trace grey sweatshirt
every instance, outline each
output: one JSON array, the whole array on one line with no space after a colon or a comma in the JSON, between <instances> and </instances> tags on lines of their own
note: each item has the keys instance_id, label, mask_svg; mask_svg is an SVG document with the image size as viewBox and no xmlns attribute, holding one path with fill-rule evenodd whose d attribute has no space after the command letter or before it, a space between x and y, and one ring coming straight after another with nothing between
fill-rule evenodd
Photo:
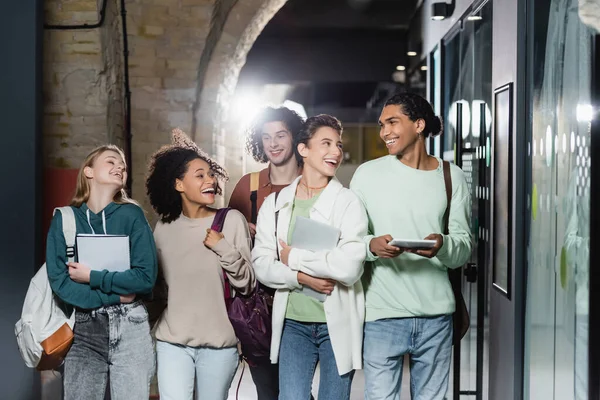
<instances>
[{"instance_id":1,"label":"grey sweatshirt","mask_svg":"<svg viewBox=\"0 0 600 400\"><path fill-rule=\"evenodd\" d=\"M156 328L156 339L171 343L194 347L202 346L220 348L236 346L237 340L233 329L229 321L224 300L224 289L223 270L225 270L232 287L238 292L245 294L249 293L255 284L254 272L251 264L251 242L246 221L243 215L235 210L230 210L226 218L222 232L224 236L212 250L204 246L203 242L213 221L214 217L191 219L182 215L176 220L170 223L157 223L154 234L158 254L159 268L159 278L155 292L158 298L166 294L167 305L159 318Z\"/></svg>"}]
</instances>

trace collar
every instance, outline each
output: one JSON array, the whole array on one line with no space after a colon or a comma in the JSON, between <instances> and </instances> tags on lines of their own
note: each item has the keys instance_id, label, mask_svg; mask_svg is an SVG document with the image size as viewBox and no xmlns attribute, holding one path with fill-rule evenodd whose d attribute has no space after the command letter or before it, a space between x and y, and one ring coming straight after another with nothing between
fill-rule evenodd
<instances>
[{"instance_id":1,"label":"collar","mask_svg":"<svg viewBox=\"0 0 600 400\"><path fill-rule=\"evenodd\" d=\"M268 167L260 171L259 176L259 188L263 188L272 185L270 179L270 171L272 166L270 162L268 166ZM299 172L302 173L302 169L300 169Z\"/></svg>"},{"instance_id":2,"label":"collar","mask_svg":"<svg viewBox=\"0 0 600 400\"><path fill-rule=\"evenodd\" d=\"M313 208L326 218L328 219L332 211L337 197L344 187L334 176L325 188L314 205ZM275 211L279 211L293 203L298 184L302 176L299 176L288 186L282 190L277 198L275 206Z\"/></svg>"}]
</instances>

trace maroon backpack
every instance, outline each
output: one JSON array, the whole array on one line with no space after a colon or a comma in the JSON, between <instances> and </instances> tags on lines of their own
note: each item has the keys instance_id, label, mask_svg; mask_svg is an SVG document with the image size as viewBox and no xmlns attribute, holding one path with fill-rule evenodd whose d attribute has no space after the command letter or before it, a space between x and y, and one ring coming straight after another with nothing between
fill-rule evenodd
<instances>
[{"instance_id":1,"label":"maroon backpack","mask_svg":"<svg viewBox=\"0 0 600 400\"><path fill-rule=\"evenodd\" d=\"M231 291L231 286L224 270L223 272L224 277L225 301L229 319L232 325L236 335L241 344L242 352L243 356L251 363L256 363L269 357L270 352L271 330L271 317L268 305L268 299L271 298L264 290L257 285L250 295L244 296L238 293L232 298ZM230 208L222 208L217 211L211 229L217 232L221 232L225 221L226 216Z\"/></svg>"}]
</instances>

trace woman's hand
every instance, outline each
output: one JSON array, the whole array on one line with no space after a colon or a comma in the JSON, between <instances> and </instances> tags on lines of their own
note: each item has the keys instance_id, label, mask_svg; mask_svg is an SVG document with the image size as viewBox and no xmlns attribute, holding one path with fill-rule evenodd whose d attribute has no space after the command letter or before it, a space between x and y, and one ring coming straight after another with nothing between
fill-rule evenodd
<instances>
[{"instance_id":1,"label":"woman's hand","mask_svg":"<svg viewBox=\"0 0 600 400\"><path fill-rule=\"evenodd\" d=\"M224 235L211 229L207 229L207 234L203 242L205 246L211 249L213 249L217 244L220 240L224 238Z\"/></svg>"},{"instance_id":2,"label":"woman's hand","mask_svg":"<svg viewBox=\"0 0 600 400\"><path fill-rule=\"evenodd\" d=\"M125 304L133 302L136 296L135 294L131 294L127 295L120 295L120 302L123 304Z\"/></svg>"},{"instance_id":3,"label":"woman's hand","mask_svg":"<svg viewBox=\"0 0 600 400\"><path fill-rule=\"evenodd\" d=\"M80 283L89 284L90 278L91 268L88 267L80 263L74 262L68 262L67 265L69 269L69 274L71 279L76 282Z\"/></svg>"},{"instance_id":4,"label":"woman's hand","mask_svg":"<svg viewBox=\"0 0 600 400\"><path fill-rule=\"evenodd\" d=\"M308 286L316 291L327 295L331 294L336 284L334 280L329 279L317 278L309 275L302 272L298 272L297 277L298 282L302 285Z\"/></svg>"},{"instance_id":5,"label":"woman's hand","mask_svg":"<svg viewBox=\"0 0 600 400\"><path fill-rule=\"evenodd\" d=\"M289 266L288 262L289 260L289 254L292 248L292 247L287 245L284 241L280 239L279 242L282 248L279 255L280 257L280 261L284 264Z\"/></svg>"},{"instance_id":6,"label":"woman's hand","mask_svg":"<svg viewBox=\"0 0 600 400\"><path fill-rule=\"evenodd\" d=\"M256 225L252 223L248 223L249 231L251 237L253 240L256 235Z\"/></svg>"}]
</instances>

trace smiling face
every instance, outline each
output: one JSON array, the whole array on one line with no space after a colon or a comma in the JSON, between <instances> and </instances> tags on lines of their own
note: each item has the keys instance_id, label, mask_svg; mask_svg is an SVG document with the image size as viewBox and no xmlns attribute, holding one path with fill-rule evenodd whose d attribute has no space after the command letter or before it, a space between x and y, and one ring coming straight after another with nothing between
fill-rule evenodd
<instances>
[{"instance_id":1,"label":"smiling face","mask_svg":"<svg viewBox=\"0 0 600 400\"><path fill-rule=\"evenodd\" d=\"M294 156L293 151L293 144L292 135L283 122L279 121L265 123L263 126L262 133L262 143L264 151L269 161L275 166L280 166L286 164Z\"/></svg>"},{"instance_id":2,"label":"smiling face","mask_svg":"<svg viewBox=\"0 0 600 400\"><path fill-rule=\"evenodd\" d=\"M187 170L181 179L176 179L175 188L181 195L183 200L198 205L205 206L214 204L215 200L215 196L217 189L217 178L207 162L199 158L197 158L187 163Z\"/></svg>"},{"instance_id":3,"label":"smiling face","mask_svg":"<svg viewBox=\"0 0 600 400\"><path fill-rule=\"evenodd\" d=\"M423 131L425 124L424 120L420 119L413 121L404 113L400 105L389 105L383 108L379 121L380 129L380 137L385 143L390 155L400 156L414 148L420 139L419 133Z\"/></svg>"},{"instance_id":4,"label":"smiling face","mask_svg":"<svg viewBox=\"0 0 600 400\"><path fill-rule=\"evenodd\" d=\"M95 186L109 187L117 192L124 187L127 179L127 174L125 162L118 152L110 150L107 150L98 155L91 166L85 167L84 172L85 176L89 179L91 184Z\"/></svg>"},{"instance_id":5,"label":"smiling face","mask_svg":"<svg viewBox=\"0 0 600 400\"><path fill-rule=\"evenodd\" d=\"M343 152L343 147L340 133L336 130L330 127L325 126L317 129L306 145L301 142L298 146L298 151L304 161L304 170L307 171L312 169L325 176L330 177L334 176L342 160Z\"/></svg>"}]
</instances>

